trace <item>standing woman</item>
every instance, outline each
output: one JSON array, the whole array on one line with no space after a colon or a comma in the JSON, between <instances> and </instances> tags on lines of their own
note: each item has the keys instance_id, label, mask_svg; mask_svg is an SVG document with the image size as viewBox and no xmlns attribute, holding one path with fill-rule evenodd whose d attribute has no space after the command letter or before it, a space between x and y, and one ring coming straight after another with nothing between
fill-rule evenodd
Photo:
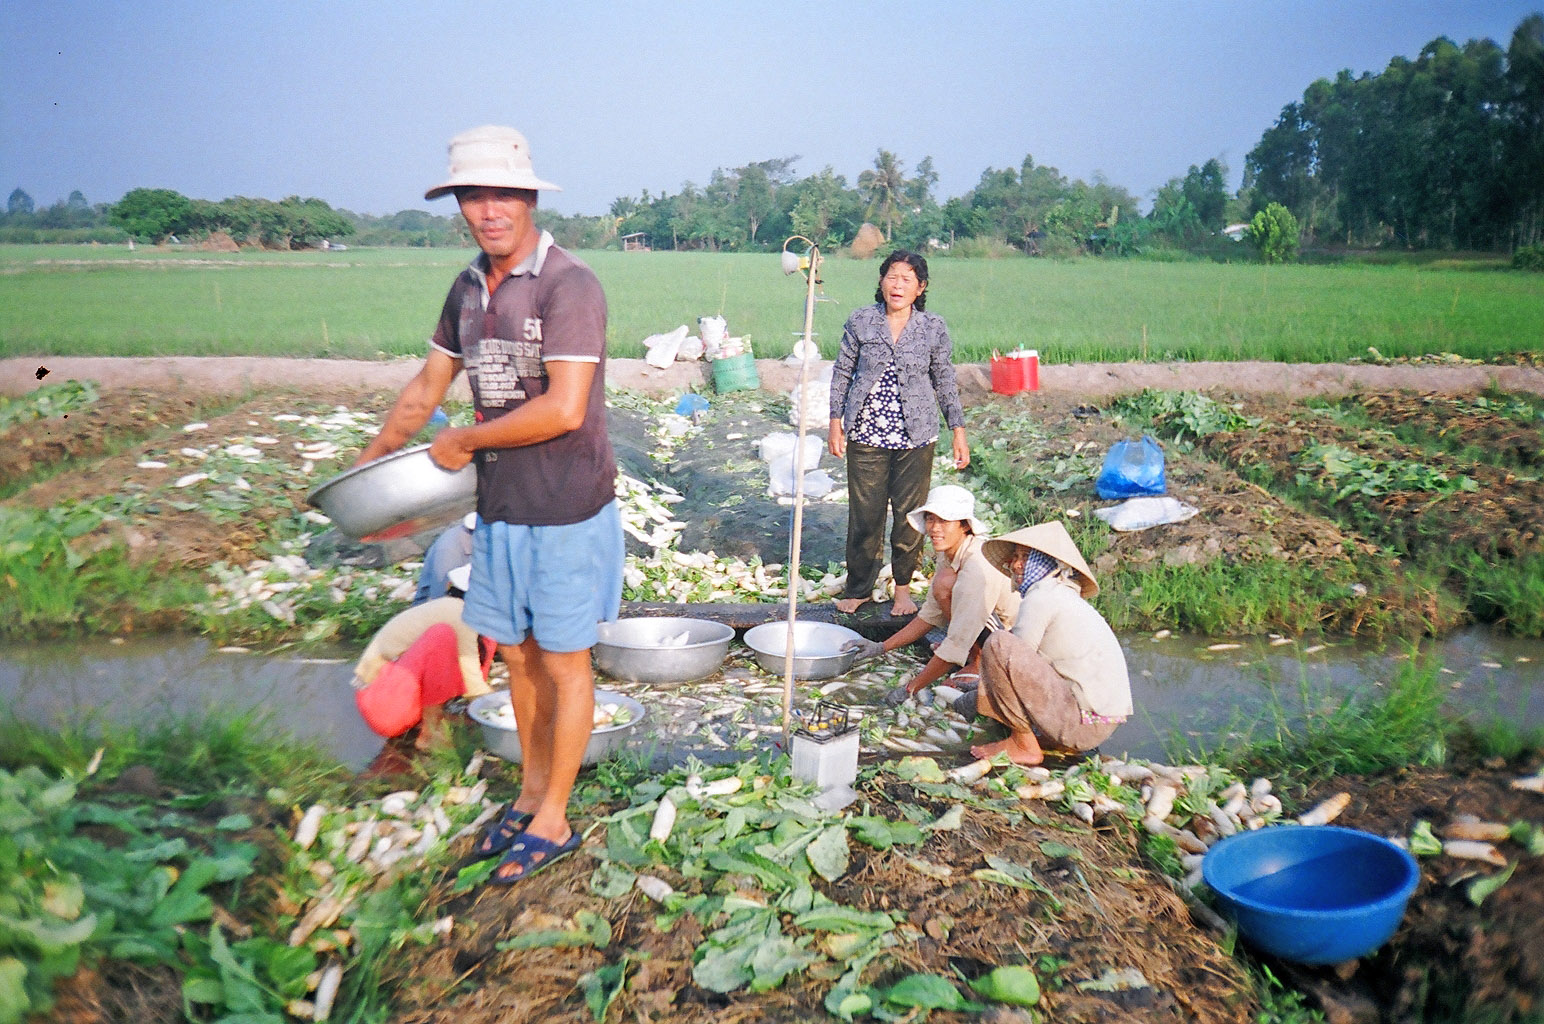
<instances>
[{"instance_id":1,"label":"standing woman","mask_svg":"<svg viewBox=\"0 0 1544 1024\"><path fill-rule=\"evenodd\" d=\"M918 610L908 586L920 563L922 534L908 523L906 515L922 505L929 489L935 447L938 439L939 409L952 434L954 468L965 469L970 458L955 373L951 360L952 342L942 317L925 312L928 267L922 255L896 249L881 264L875 305L861 307L848 318L832 375L828 446L832 456L847 458L849 517L846 547L847 583L836 609L849 614L870 598L879 573L887 507L891 514L891 564L895 587L892 616L912 615Z\"/></svg>"}]
</instances>

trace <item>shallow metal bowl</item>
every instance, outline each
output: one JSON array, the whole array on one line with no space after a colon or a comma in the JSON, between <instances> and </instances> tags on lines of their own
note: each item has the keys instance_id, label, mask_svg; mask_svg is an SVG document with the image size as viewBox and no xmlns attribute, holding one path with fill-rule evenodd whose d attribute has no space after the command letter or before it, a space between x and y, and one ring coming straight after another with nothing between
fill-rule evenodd
<instances>
[{"instance_id":1,"label":"shallow metal bowl","mask_svg":"<svg viewBox=\"0 0 1544 1024\"><path fill-rule=\"evenodd\" d=\"M659 684L690 682L710 676L718 671L726 657L735 630L727 625L709 620L684 617L624 618L598 625L599 640L593 649L595 665L605 676L624 681ZM679 645L665 643L683 633L688 634L686 643Z\"/></svg>"},{"instance_id":2,"label":"shallow metal bowl","mask_svg":"<svg viewBox=\"0 0 1544 1024\"><path fill-rule=\"evenodd\" d=\"M486 749L508 761L521 762L521 748L513 717L499 714L500 710L509 708L508 690L500 689L473 699L468 705L467 714L481 726ZM596 706L610 703L619 705L631 712L631 718L625 723L596 727L589 738L582 760L585 766L593 765L624 748L637 727L648 715L644 706L633 698L610 690L595 689Z\"/></svg>"},{"instance_id":3,"label":"shallow metal bowl","mask_svg":"<svg viewBox=\"0 0 1544 1024\"><path fill-rule=\"evenodd\" d=\"M307 496L307 502L324 513L343 534L366 541L381 541L407 536L452 522L474 507L476 496L476 471L473 463L453 472L441 468L428 457L428 444L407 448L350 469L318 485Z\"/></svg>"},{"instance_id":4,"label":"shallow metal bowl","mask_svg":"<svg viewBox=\"0 0 1544 1024\"><path fill-rule=\"evenodd\" d=\"M851 629L830 623L798 621L794 626L794 647L793 670L795 679L825 680L841 675L850 670L857 653L840 651L845 643L862 637ZM754 653L758 664L767 671L780 675L784 674L789 624L784 621L768 623L754 627L746 632L744 642Z\"/></svg>"}]
</instances>

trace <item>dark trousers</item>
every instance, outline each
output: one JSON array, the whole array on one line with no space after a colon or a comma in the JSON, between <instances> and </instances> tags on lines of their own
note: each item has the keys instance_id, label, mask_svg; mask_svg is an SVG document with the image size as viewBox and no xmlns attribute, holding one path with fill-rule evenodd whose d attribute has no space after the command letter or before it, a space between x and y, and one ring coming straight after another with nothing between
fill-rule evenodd
<instances>
[{"instance_id":1,"label":"dark trousers","mask_svg":"<svg viewBox=\"0 0 1544 1024\"><path fill-rule=\"evenodd\" d=\"M898 588L909 583L919 567L923 536L906 521L906 514L924 504L930 486L935 444L902 450L887 449L849 441L846 454L849 514L846 549L847 579L844 597L867 598L872 592L880 569L887 506L893 513L890 532L892 573Z\"/></svg>"}]
</instances>

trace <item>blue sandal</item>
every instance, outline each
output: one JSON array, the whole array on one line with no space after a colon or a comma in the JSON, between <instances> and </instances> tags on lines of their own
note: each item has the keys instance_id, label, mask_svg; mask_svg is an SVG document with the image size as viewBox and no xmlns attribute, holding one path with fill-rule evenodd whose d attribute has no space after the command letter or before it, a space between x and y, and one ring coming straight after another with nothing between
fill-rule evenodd
<instances>
[{"instance_id":1,"label":"blue sandal","mask_svg":"<svg viewBox=\"0 0 1544 1024\"><path fill-rule=\"evenodd\" d=\"M561 844L526 833L510 846L489 880L495 884L506 886L512 885L578 848L583 840L579 831L573 831L569 839ZM505 869L511 866L519 866L518 873L506 874Z\"/></svg>"},{"instance_id":2,"label":"blue sandal","mask_svg":"<svg viewBox=\"0 0 1544 1024\"><path fill-rule=\"evenodd\" d=\"M504 810L498 820L488 827L484 832L473 852L474 859L481 860L502 854L523 834L525 828L535 816L529 812L515 811L511 805Z\"/></svg>"}]
</instances>

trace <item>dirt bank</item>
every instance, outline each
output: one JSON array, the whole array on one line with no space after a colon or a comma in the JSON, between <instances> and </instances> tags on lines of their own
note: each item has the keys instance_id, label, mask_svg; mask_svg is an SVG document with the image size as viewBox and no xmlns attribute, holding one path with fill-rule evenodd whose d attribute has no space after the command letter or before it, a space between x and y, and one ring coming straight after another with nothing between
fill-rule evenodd
<instances>
[{"instance_id":1,"label":"dirt bank","mask_svg":"<svg viewBox=\"0 0 1544 1024\"><path fill-rule=\"evenodd\" d=\"M1274 394L1289 397L1336 395L1365 390L1386 391L1413 390L1446 394L1476 393L1492 385L1508 391L1544 394L1544 369L1529 366L1312 364L1199 362L1174 364L1130 363L1085 363L1044 366L1040 379L1045 393L1098 398L1150 388L1197 390L1219 387L1241 394ZM171 384L213 394L238 393L256 388L289 387L313 392L321 382L374 390L400 387L417 370L420 360L370 361L244 357L43 357L0 360L0 395L23 395L43 383L72 379L92 380L105 387L159 388ZM614 387L658 395L686 389L711 390L705 363L678 363L662 371L638 359L614 359L608 365L608 382ZM756 366L764 389L787 393L796 385L798 369L777 360L759 360ZM989 369L981 363L959 366L961 388L966 400L990 391ZM453 397L468 399L464 378L458 379Z\"/></svg>"}]
</instances>

